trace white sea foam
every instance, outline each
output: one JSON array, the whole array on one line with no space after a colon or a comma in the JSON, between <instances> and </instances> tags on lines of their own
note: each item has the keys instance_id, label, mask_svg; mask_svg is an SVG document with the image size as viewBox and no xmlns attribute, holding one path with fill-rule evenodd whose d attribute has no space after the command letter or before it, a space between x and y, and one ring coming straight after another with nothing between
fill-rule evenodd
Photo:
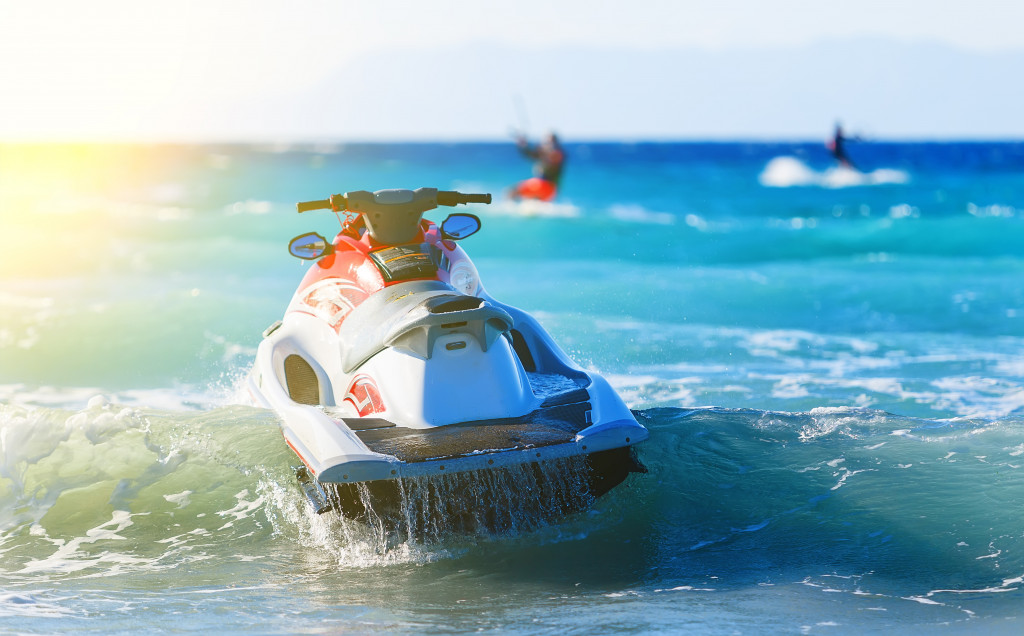
<instances>
[{"instance_id":1,"label":"white sea foam","mask_svg":"<svg viewBox=\"0 0 1024 636\"><path fill-rule=\"evenodd\" d=\"M695 587L687 585L682 585L671 588L663 589L654 589L653 591L656 593L668 592L687 591L708 591L706 592L716 591L715 588L703 588Z\"/></svg>"},{"instance_id":2,"label":"white sea foam","mask_svg":"<svg viewBox=\"0 0 1024 636\"><path fill-rule=\"evenodd\" d=\"M265 215L271 212L274 206L272 202L260 200L247 200L243 201L238 201L228 205L224 209L226 214L230 216L239 215Z\"/></svg>"},{"instance_id":3,"label":"white sea foam","mask_svg":"<svg viewBox=\"0 0 1024 636\"><path fill-rule=\"evenodd\" d=\"M968 203L967 208L967 212L973 216L980 218L992 217L1001 218L1011 218L1017 216L1017 211L1015 207L1007 205L991 204L993 205L978 205L974 203Z\"/></svg>"},{"instance_id":4,"label":"white sea foam","mask_svg":"<svg viewBox=\"0 0 1024 636\"><path fill-rule=\"evenodd\" d=\"M55 299L48 297L23 296L6 292L0 289L0 307L19 311L34 310L38 311L51 309L55 303Z\"/></svg>"},{"instance_id":5,"label":"white sea foam","mask_svg":"<svg viewBox=\"0 0 1024 636\"><path fill-rule=\"evenodd\" d=\"M0 593L0 618L7 618L22 617L51 619L66 616L74 616L77 611L65 603L66 599L62 598L53 598L51 590L31 591Z\"/></svg>"},{"instance_id":6,"label":"white sea foam","mask_svg":"<svg viewBox=\"0 0 1024 636\"><path fill-rule=\"evenodd\" d=\"M97 387L61 387L14 384L0 385L0 403L14 406L80 409L89 405L92 400L100 397L106 402L134 408L146 408L170 411L191 411L230 404L249 404L248 400L241 399L244 394L244 375L229 381L230 386L207 386L179 385L171 388L157 389L129 389L113 392L109 392Z\"/></svg>"},{"instance_id":7,"label":"white sea foam","mask_svg":"<svg viewBox=\"0 0 1024 636\"><path fill-rule=\"evenodd\" d=\"M665 225L671 225L675 223L675 216L669 213L651 211L639 205L629 205L620 204L609 207L609 215L619 220L628 222Z\"/></svg>"},{"instance_id":8,"label":"white sea foam","mask_svg":"<svg viewBox=\"0 0 1024 636\"><path fill-rule=\"evenodd\" d=\"M783 352L792 352L802 348L819 347L823 346L825 342L824 338L819 335L810 332L794 330L771 330L751 332L746 336L744 344L750 351L756 355L776 356Z\"/></svg>"},{"instance_id":9,"label":"white sea foam","mask_svg":"<svg viewBox=\"0 0 1024 636\"><path fill-rule=\"evenodd\" d=\"M797 403L797 409L834 405L882 409L899 412L908 407L915 412L945 416L1004 417L1024 410L1024 385L1017 380L1021 366L1019 344L1008 338L996 352L981 342L975 347L944 337L884 334L848 335L793 329L746 329L684 324L651 323L635 319L600 320L601 331L649 347L644 364L633 364L628 375L611 376L613 384L631 406L646 408L653 406L690 407L713 404L731 406L748 404L747 396L769 396L773 399ZM978 369L969 376L948 373L937 378L932 376L933 367L967 368ZM724 359L719 352L731 352Z\"/></svg>"},{"instance_id":10,"label":"white sea foam","mask_svg":"<svg viewBox=\"0 0 1024 636\"><path fill-rule=\"evenodd\" d=\"M218 511L216 514L226 518L228 517L232 518L217 530L220 531L232 527L235 522L241 521L247 519L252 513L261 509L264 502L264 498L257 496L251 500L247 499L250 495L247 489L236 494L236 505L228 510Z\"/></svg>"},{"instance_id":11,"label":"white sea foam","mask_svg":"<svg viewBox=\"0 0 1024 636\"><path fill-rule=\"evenodd\" d=\"M30 560L18 574L34 574L42 572L58 572L62 573L77 572L100 564L113 565L121 563L125 560L140 562L144 561L106 552L92 558L81 549L84 545L102 541L124 541L125 537L118 533L133 525L132 514L122 510L114 510L110 520L88 530L85 537L76 537L68 541L61 539L51 540L57 549L54 553L44 558Z\"/></svg>"},{"instance_id":12,"label":"white sea foam","mask_svg":"<svg viewBox=\"0 0 1024 636\"><path fill-rule=\"evenodd\" d=\"M821 172L813 170L797 157L782 156L774 158L768 162L758 179L763 186L784 188L789 187L813 187L836 188L890 184L902 184L910 181L909 174L902 170L890 169L879 169L866 173L847 167L834 167Z\"/></svg>"},{"instance_id":13,"label":"white sea foam","mask_svg":"<svg viewBox=\"0 0 1024 636\"><path fill-rule=\"evenodd\" d=\"M549 202L534 200L521 200L501 199L484 208L487 213L500 215L526 217L557 218L575 218L581 216L581 208L571 203Z\"/></svg>"},{"instance_id":14,"label":"white sea foam","mask_svg":"<svg viewBox=\"0 0 1024 636\"><path fill-rule=\"evenodd\" d=\"M169 502L177 505L178 508L183 508L189 505L190 501L189 495L190 495L194 492L190 490L185 490L179 493L163 495L164 499Z\"/></svg>"},{"instance_id":15,"label":"white sea foam","mask_svg":"<svg viewBox=\"0 0 1024 636\"><path fill-rule=\"evenodd\" d=\"M939 378L931 383L938 389L935 399L938 404L966 417L996 418L1003 417L1024 408L1024 387L1017 383L1006 379L972 376Z\"/></svg>"}]
</instances>

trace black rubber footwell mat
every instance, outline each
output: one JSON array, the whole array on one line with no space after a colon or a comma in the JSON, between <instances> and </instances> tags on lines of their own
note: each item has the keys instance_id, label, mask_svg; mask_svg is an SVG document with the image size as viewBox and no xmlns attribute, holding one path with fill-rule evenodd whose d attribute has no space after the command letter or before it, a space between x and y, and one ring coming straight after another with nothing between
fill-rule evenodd
<instances>
[{"instance_id":1,"label":"black rubber footwell mat","mask_svg":"<svg viewBox=\"0 0 1024 636\"><path fill-rule=\"evenodd\" d=\"M571 442L578 432L589 426L591 406L588 401L572 404L562 404L539 409L523 417L486 420L456 424L430 429L414 429L396 426L359 430L359 420L345 420L347 424L372 451L396 457L403 462L417 462L447 459L486 452L532 448Z\"/></svg>"}]
</instances>

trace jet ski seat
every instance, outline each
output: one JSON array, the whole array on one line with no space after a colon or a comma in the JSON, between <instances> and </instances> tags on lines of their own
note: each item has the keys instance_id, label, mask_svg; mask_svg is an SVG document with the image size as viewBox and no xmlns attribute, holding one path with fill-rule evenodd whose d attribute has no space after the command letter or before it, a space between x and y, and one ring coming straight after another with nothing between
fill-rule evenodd
<instances>
[{"instance_id":1,"label":"jet ski seat","mask_svg":"<svg viewBox=\"0 0 1024 636\"><path fill-rule=\"evenodd\" d=\"M460 294L447 284L439 281L411 281L391 286L373 295L351 312L337 331L342 348L342 371L348 374L375 354L390 346L425 359L431 358L434 343L438 337L452 333L466 333L475 338L484 352L498 336L509 331L513 323L511 316L505 311L480 298Z\"/></svg>"}]
</instances>

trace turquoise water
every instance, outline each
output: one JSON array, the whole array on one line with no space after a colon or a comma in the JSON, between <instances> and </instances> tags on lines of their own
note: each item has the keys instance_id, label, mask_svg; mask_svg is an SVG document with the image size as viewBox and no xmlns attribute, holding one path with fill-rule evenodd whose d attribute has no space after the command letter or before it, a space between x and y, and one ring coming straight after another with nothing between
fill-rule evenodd
<instances>
[{"instance_id":1,"label":"turquoise water","mask_svg":"<svg viewBox=\"0 0 1024 636\"><path fill-rule=\"evenodd\" d=\"M500 195L529 170L509 144L411 144L304 147L0 147L0 632L26 633L204 630L267 633L408 632L589 633L593 632L852 633L906 629L1018 632L1024 597L1024 322L1024 143L858 144L850 149L862 173L836 172L818 144L572 144L563 192L554 206L515 204ZM279 318L306 266L287 255L287 239L308 230L331 234L338 224L330 213L295 215L293 203L348 190L424 186L496 193L495 205L474 207L485 229L464 242L492 296L533 313L578 362L607 376L652 434L639 453L650 472L634 476L586 512L528 532L421 543L387 542L364 527L307 511L273 413L243 405L238 390L264 328Z\"/></svg>"}]
</instances>

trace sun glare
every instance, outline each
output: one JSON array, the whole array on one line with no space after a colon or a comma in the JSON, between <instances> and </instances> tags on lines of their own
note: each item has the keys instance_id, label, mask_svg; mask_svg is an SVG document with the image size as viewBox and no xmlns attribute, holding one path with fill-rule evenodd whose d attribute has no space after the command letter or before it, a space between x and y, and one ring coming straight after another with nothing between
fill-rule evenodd
<instances>
[{"instance_id":1,"label":"sun glare","mask_svg":"<svg viewBox=\"0 0 1024 636\"><path fill-rule=\"evenodd\" d=\"M103 144L0 144L0 255L0 277L13 274L47 277L69 270L82 271L97 267L96 250L108 249L112 238L130 231L134 221L157 217L160 210L153 208L152 192L173 169L172 163L182 154L173 147L162 147Z\"/></svg>"},{"instance_id":2,"label":"sun glare","mask_svg":"<svg viewBox=\"0 0 1024 636\"><path fill-rule=\"evenodd\" d=\"M91 3L48 1L18 3L0 0L0 139L10 141L145 141L194 140L212 137L248 110L314 79L324 68L344 58L345 45L332 45L329 38L316 35L317 20L300 12L236 1L189 4L186 9L175 3L141 3L128 0L101 0Z\"/></svg>"}]
</instances>

